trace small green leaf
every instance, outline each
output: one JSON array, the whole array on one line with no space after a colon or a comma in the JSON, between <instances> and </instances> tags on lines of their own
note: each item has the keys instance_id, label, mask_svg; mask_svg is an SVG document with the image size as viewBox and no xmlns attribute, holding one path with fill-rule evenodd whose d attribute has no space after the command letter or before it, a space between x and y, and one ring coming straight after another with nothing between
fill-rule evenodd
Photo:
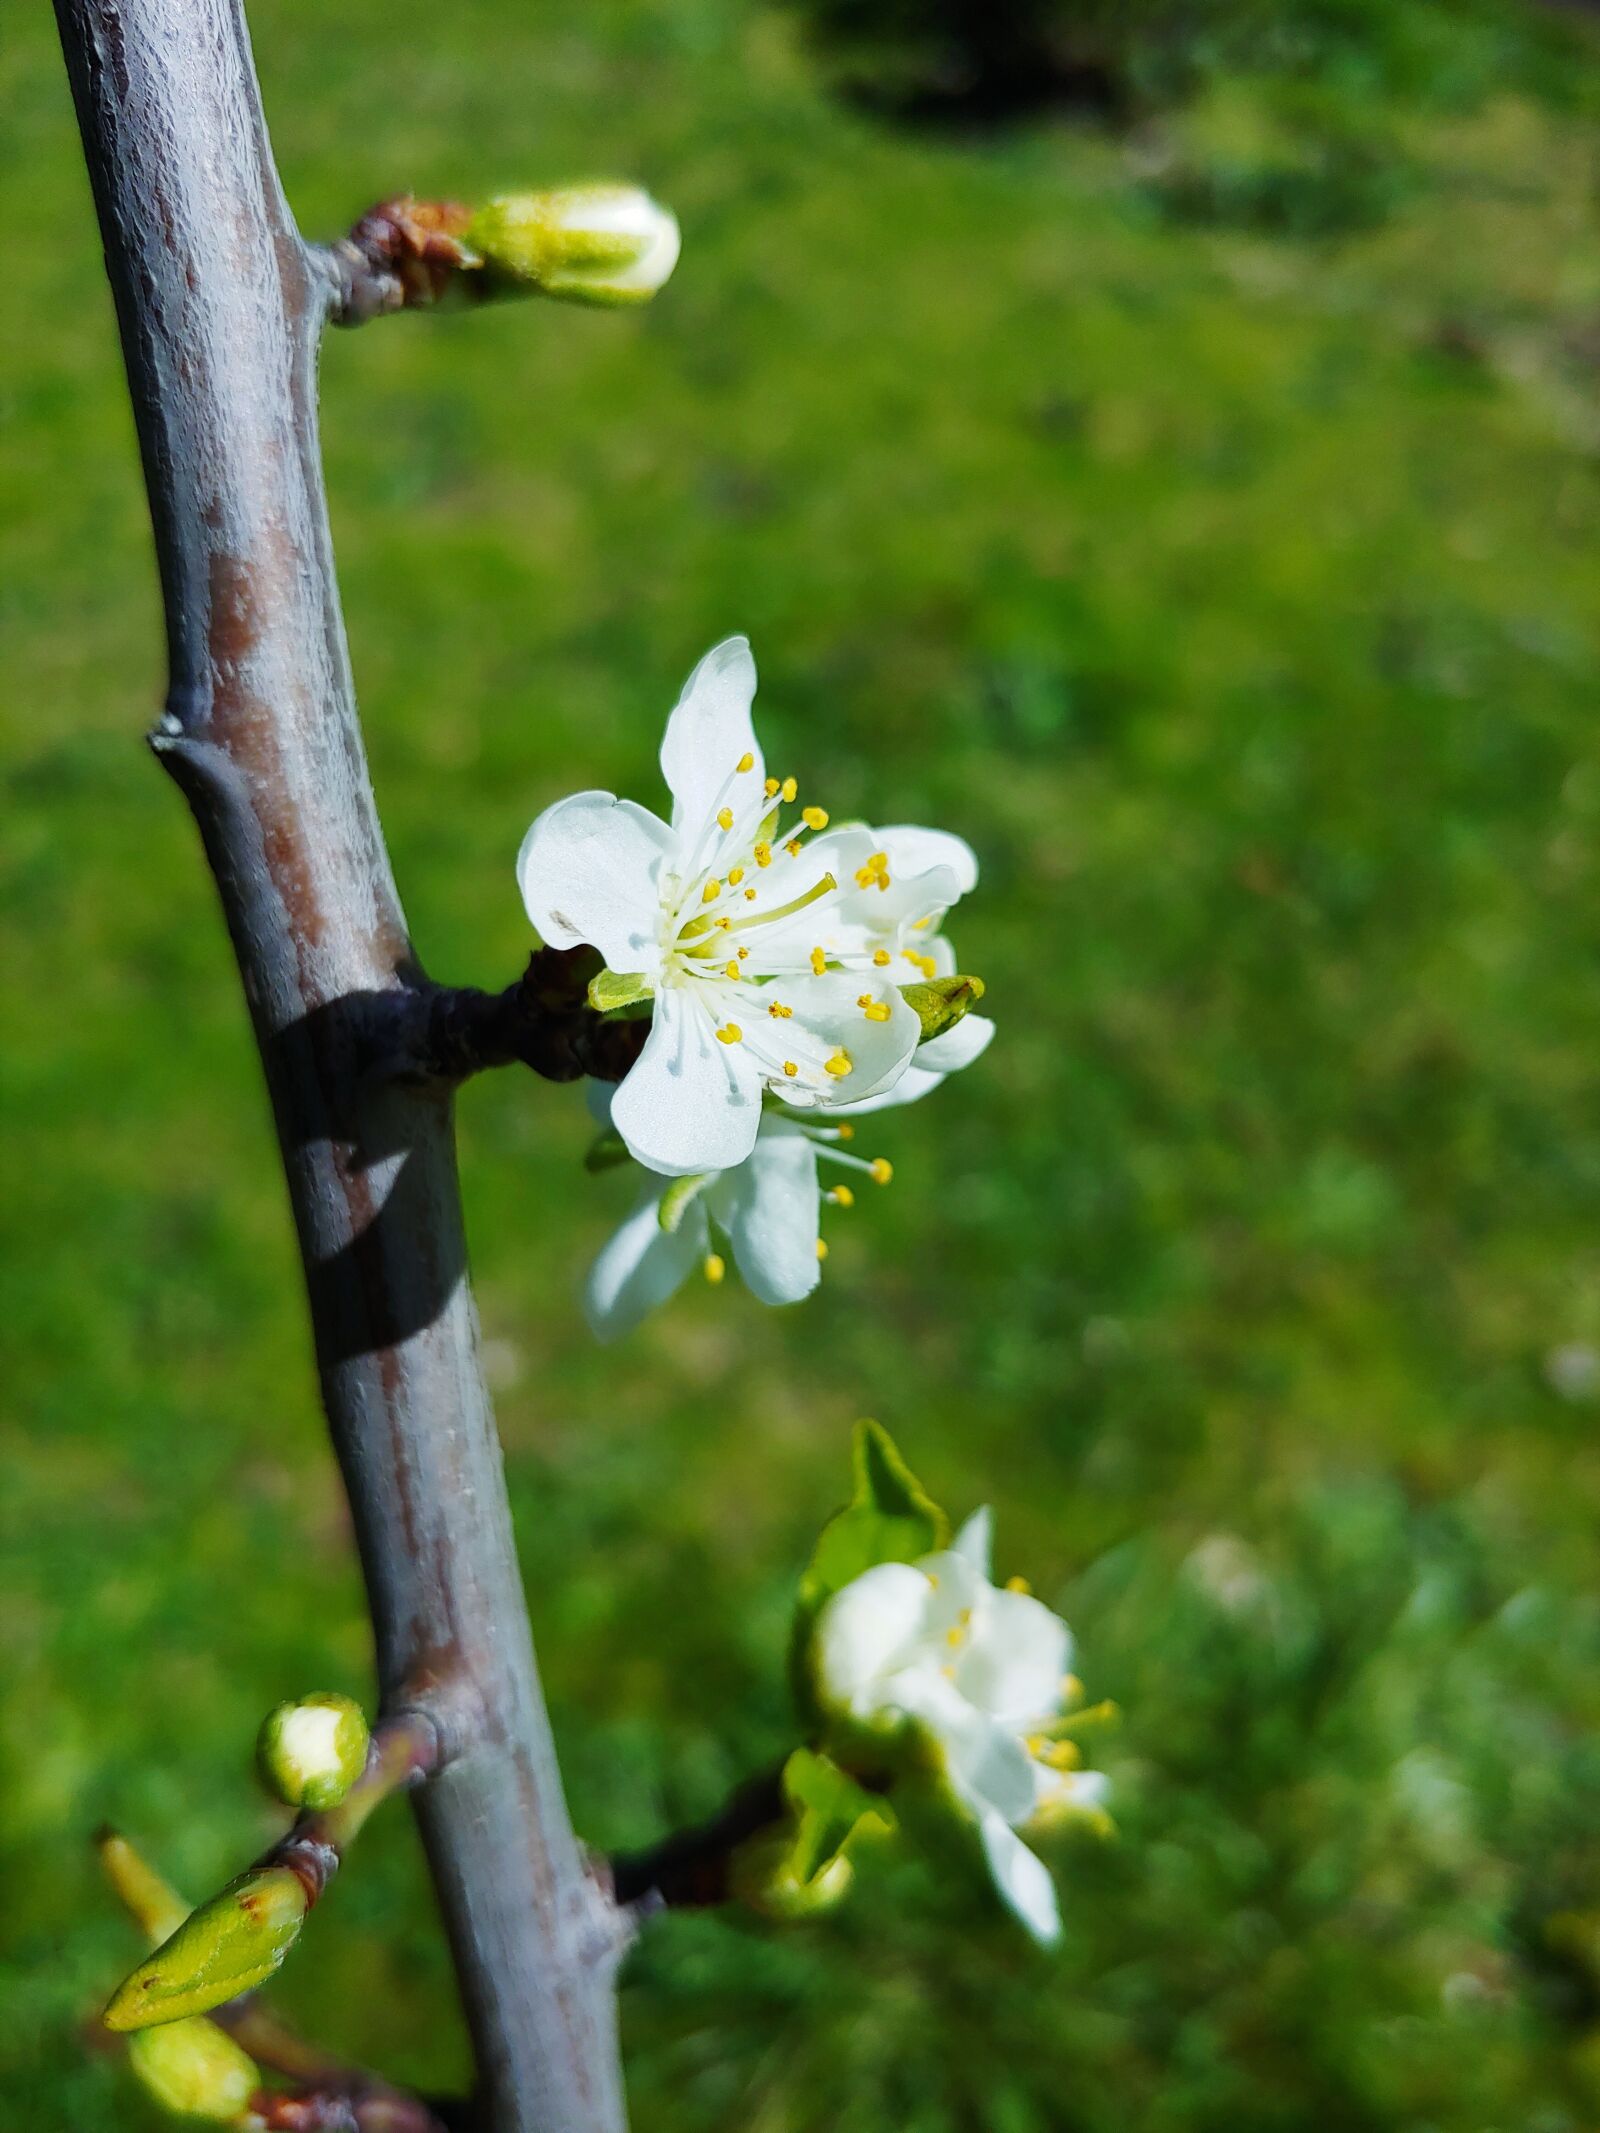
<instances>
[{"instance_id":1,"label":"small green leaf","mask_svg":"<svg viewBox=\"0 0 1600 2133\"><path fill-rule=\"evenodd\" d=\"M252 1868L195 1911L161 1947L125 1980L107 2007L103 2020L112 2031L137 2030L206 2012L273 1976L298 1934L309 1906L306 1886L290 1868Z\"/></svg>"},{"instance_id":2,"label":"small green leaf","mask_svg":"<svg viewBox=\"0 0 1600 2133\"><path fill-rule=\"evenodd\" d=\"M103 1868L112 1888L153 1948L168 1940L190 1914L190 1905L164 1881L127 1839L115 1830L103 1829L95 1839Z\"/></svg>"},{"instance_id":3,"label":"small green leaf","mask_svg":"<svg viewBox=\"0 0 1600 2133\"><path fill-rule=\"evenodd\" d=\"M792 1919L830 1908L846 1894L853 1872L848 1852L855 1843L894 1830L894 1816L884 1801L857 1783L828 1759L802 1747L791 1755L782 1773L787 1818L742 1846L733 1861L732 1885L739 1898L766 1914Z\"/></svg>"},{"instance_id":4,"label":"small green leaf","mask_svg":"<svg viewBox=\"0 0 1600 2133\"><path fill-rule=\"evenodd\" d=\"M650 998L652 987L640 973L618 973L603 968L590 982L587 989L588 1005L598 1013L613 1013Z\"/></svg>"},{"instance_id":5,"label":"small green leaf","mask_svg":"<svg viewBox=\"0 0 1600 2133\"><path fill-rule=\"evenodd\" d=\"M688 1175L671 1180L662 1194L658 1218L661 1230L674 1235L680 1227L686 1213L695 1198L710 1184L717 1172Z\"/></svg>"},{"instance_id":6,"label":"small green leaf","mask_svg":"<svg viewBox=\"0 0 1600 2133\"><path fill-rule=\"evenodd\" d=\"M803 1885L815 1883L855 1839L873 1834L887 1834L895 1827L894 1817L885 1799L867 1790L828 1758L803 1747L791 1753L783 1773L784 1794L797 1820L792 1859L795 1878Z\"/></svg>"},{"instance_id":7,"label":"small green leaf","mask_svg":"<svg viewBox=\"0 0 1600 2133\"><path fill-rule=\"evenodd\" d=\"M951 1028L983 997L986 989L983 980L971 975L952 975L927 982L910 984L900 988L903 997L918 1014L922 1025L919 1042L925 1042Z\"/></svg>"},{"instance_id":8,"label":"small green leaf","mask_svg":"<svg viewBox=\"0 0 1600 2133\"><path fill-rule=\"evenodd\" d=\"M798 1705L808 1719L818 1718L819 1710L810 1677L809 1649L814 1619L829 1598L874 1565L888 1561L911 1562L944 1546L951 1532L947 1516L924 1492L886 1431L874 1421L863 1421L857 1427L853 1448L854 1486L851 1500L823 1529L798 1591L791 1645L791 1677Z\"/></svg>"},{"instance_id":9,"label":"small green leaf","mask_svg":"<svg viewBox=\"0 0 1600 2133\"><path fill-rule=\"evenodd\" d=\"M586 1151L583 1160L585 1170L591 1174L599 1174L630 1161L629 1151L620 1134L613 1128L607 1127L598 1134Z\"/></svg>"},{"instance_id":10,"label":"small green leaf","mask_svg":"<svg viewBox=\"0 0 1600 2133\"><path fill-rule=\"evenodd\" d=\"M129 2066L154 2101L174 2115L232 2124L241 2118L261 2084L258 2068L241 2047L217 2025L198 2015L138 2031L129 2042Z\"/></svg>"}]
</instances>

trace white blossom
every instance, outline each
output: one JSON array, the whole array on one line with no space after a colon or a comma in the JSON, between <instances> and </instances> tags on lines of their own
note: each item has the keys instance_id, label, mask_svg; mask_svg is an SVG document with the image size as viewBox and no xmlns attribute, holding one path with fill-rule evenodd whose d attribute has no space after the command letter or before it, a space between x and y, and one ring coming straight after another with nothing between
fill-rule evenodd
<instances>
[{"instance_id":1,"label":"white blossom","mask_svg":"<svg viewBox=\"0 0 1600 2133\"><path fill-rule=\"evenodd\" d=\"M1103 1774L1076 1770L1077 1752L1053 1730L1078 1687L1069 1674L1073 1643L1067 1626L1017 1581L999 1589L990 1582L990 1517L986 1509L970 1518L949 1549L909 1564L888 1561L869 1569L830 1598L815 1623L815 1675L822 1702L837 1718L888 1730L911 1721L935 1750L952 1794L974 1821L995 1886L1009 1907L1041 1944L1059 1938L1059 1909L1051 1876L1018 1832L1064 1813L1099 1813L1108 1789Z\"/></svg>"},{"instance_id":2,"label":"white blossom","mask_svg":"<svg viewBox=\"0 0 1600 2133\"><path fill-rule=\"evenodd\" d=\"M900 875L885 841L864 826L829 828L827 811L809 805L785 828L781 810L798 799L796 779L768 777L750 717L757 676L746 640L734 637L715 647L694 670L668 722L660 762L673 799L671 823L607 792L583 792L546 809L529 830L519 858L519 881L529 917L544 940L557 947L591 944L617 979L634 978L639 997L653 997L653 1023L640 1058L616 1091L612 1120L630 1151L644 1166L670 1176L732 1171L752 1153L767 1091L798 1109L856 1104L880 1096L900 1080L917 1046L921 1023L900 992L909 963L900 936L908 930L935 936L938 918L962 893L951 840L926 831L898 832L913 875Z\"/></svg>"},{"instance_id":3,"label":"white blossom","mask_svg":"<svg viewBox=\"0 0 1600 2133\"><path fill-rule=\"evenodd\" d=\"M826 1249L820 1218L824 1204L849 1207L855 1196L847 1177L825 1181L818 1164L881 1184L889 1183L893 1168L885 1158L862 1158L844 1145L852 1130L769 1112L763 1115L755 1146L744 1162L724 1172L673 1181L651 1173L632 1212L599 1252L588 1277L583 1298L589 1325L602 1342L618 1338L674 1293L697 1267L713 1282L721 1282L726 1268L717 1244L726 1241L743 1284L764 1304L798 1303L817 1286Z\"/></svg>"}]
</instances>

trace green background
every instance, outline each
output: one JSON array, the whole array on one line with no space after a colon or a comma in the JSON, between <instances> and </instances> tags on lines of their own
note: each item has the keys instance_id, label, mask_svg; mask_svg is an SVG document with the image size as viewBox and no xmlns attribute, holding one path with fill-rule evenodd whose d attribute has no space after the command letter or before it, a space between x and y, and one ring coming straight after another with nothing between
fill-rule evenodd
<instances>
[{"instance_id":1,"label":"green background","mask_svg":"<svg viewBox=\"0 0 1600 2133\"><path fill-rule=\"evenodd\" d=\"M884 1857L839 1914L799 1928L687 1915L653 1926L626 1974L623 2018L637 2124L648 2133L1031 2133L1322 2127L1582 2132L1600 2115L1599 1116L1596 1109L1600 344L1592 46L1520 9L1400 8L1426 63L1389 68L1379 15L1324 67L1248 75L1217 67L1117 131L1050 116L983 138L894 128L836 100L794 17L726 0L260 1L255 40L288 192L309 231L335 232L373 198L608 173L643 177L683 218L683 265L645 316L538 308L385 322L327 347L323 406L333 516L376 785L411 922L434 974L498 986L528 949L511 861L534 812L583 785L656 799L659 723L694 658L732 628L754 638L767 754L834 810L958 828L985 869L953 932L1002 1030L980 1067L869 1135L898 1177L837 1215L821 1294L787 1313L697 1285L620 1349L597 1351L573 1311L582 1271L631 1191L579 1168L589 1128L577 1093L503 1074L466 1091L460 1129L476 1275L533 1613L578 1826L605 1847L703 1811L788 1744L780 1649L795 1577L845 1482L849 1423L875 1413L944 1502L996 1504L1000 1556L1073 1621L1090 1694L1116 1697L1117 1842L1061 1845L1065 1948L1037 1956L976 1889ZM35 2133L153 2124L91 2015L136 1951L96 1880L87 1836L112 1816L200 1895L274 1827L246 1767L258 1715L299 1688L371 1689L346 1520L320 1428L284 1197L237 982L187 812L140 745L162 685L158 607L109 301L48 11L13 6L0 59L6 296L0 428L6 1190L0 1495L0 2118ZM409 1818L375 1824L287 1969L280 1999L321 2037L415 2082L459 2082L465 2058Z\"/></svg>"}]
</instances>

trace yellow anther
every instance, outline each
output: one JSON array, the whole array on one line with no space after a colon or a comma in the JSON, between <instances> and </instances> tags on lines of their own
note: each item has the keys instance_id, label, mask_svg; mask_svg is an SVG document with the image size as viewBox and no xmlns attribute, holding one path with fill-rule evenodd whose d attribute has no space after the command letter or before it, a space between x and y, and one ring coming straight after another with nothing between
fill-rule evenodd
<instances>
[{"instance_id":1,"label":"yellow anther","mask_svg":"<svg viewBox=\"0 0 1600 2133\"><path fill-rule=\"evenodd\" d=\"M792 1061L784 1061L783 1070L786 1077L793 1078L798 1074L798 1065Z\"/></svg>"},{"instance_id":2,"label":"yellow anther","mask_svg":"<svg viewBox=\"0 0 1600 2133\"><path fill-rule=\"evenodd\" d=\"M736 771L741 774L749 772L754 766L755 759L752 752L747 751L741 757L736 766Z\"/></svg>"},{"instance_id":3,"label":"yellow anther","mask_svg":"<svg viewBox=\"0 0 1600 2133\"><path fill-rule=\"evenodd\" d=\"M703 1270L705 1278L712 1286L721 1283L724 1278L726 1270L725 1262L721 1255L711 1252L703 1260Z\"/></svg>"},{"instance_id":4,"label":"yellow anther","mask_svg":"<svg viewBox=\"0 0 1600 2133\"><path fill-rule=\"evenodd\" d=\"M936 1591L939 1587L940 1581L937 1574L930 1572L924 1572L931 1589Z\"/></svg>"},{"instance_id":5,"label":"yellow anther","mask_svg":"<svg viewBox=\"0 0 1600 2133\"><path fill-rule=\"evenodd\" d=\"M722 884L717 878L711 878L706 883L702 892L702 901L706 904L710 904L716 901L721 892Z\"/></svg>"},{"instance_id":6,"label":"yellow anther","mask_svg":"<svg viewBox=\"0 0 1600 2133\"><path fill-rule=\"evenodd\" d=\"M744 878L744 868L736 866L730 870L727 879L729 886L738 886Z\"/></svg>"},{"instance_id":7,"label":"yellow anther","mask_svg":"<svg viewBox=\"0 0 1600 2133\"><path fill-rule=\"evenodd\" d=\"M1061 1678L1060 1693L1063 1702L1070 1705L1081 1699L1085 1692L1080 1678L1073 1673L1068 1673Z\"/></svg>"},{"instance_id":8,"label":"yellow anther","mask_svg":"<svg viewBox=\"0 0 1600 2133\"><path fill-rule=\"evenodd\" d=\"M1030 1757L1037 1759L1046 1759L1052 1744L1043 1734L1034 1734L1027 1737L1024 1743L1026 1751Z\"/></svg>"},{"instance_id":9,"label":"yellow anther","mask_svg":"<svg viewBox=\"0 0 1600 2133\"><path fill-rule=\"evenodd\" d=\"M780 782L777 778L768 776L764 781L764 790L767 797L776 797L780 790Z\"/></svg>"},{"instance_id":10,"label":"yellow anther","mask_svg":"<svg viewBox=\"0 0 1600 2133\"><path fill-rule=\"evenodd\" d=\"M937 975L937 963L932 956L909 950L904 952L907 961L911 962L927 980L932 981Z\"/></svg>"},{"instance_id":11,"label":"yellow anther","mask_svg":"<svg viewBox=\"0 0 1600 2133\"><path fill-rule=\"evenodd\" d=\"M757 891L753 888L746 888L743 892L745 900L756 900Z\"/></svg>"},{"instance_id":12,"label":"yellow anther","mask_svg":"<svg viewBox=\"0 0 1600 2133\"><path fill-rule=\"evenodd\" d=\"M856 873L855 878L858 886L865 889L875 885L886 890L890 884L887 853L881 851L870 855L868 860Z\"/></svg>"},{"instance_id":13,"label":"yellow anther","mask_svg":"<svg viewBox=\"0 0 1600 2133\"><path fill-rule=\"evenodd\" d=\"M792 1018L793 1010L781 1002L775 1000L768 1004L768 1015L774 1019L787 1019Z\"/></svg>"},{"instance_id":14,"label":"yellow anther","mask_svg":"<svg viewBox=\"0 0 1600 2133\"><path fill-rule=\"evenodd\" d=\"M773 855L770 844L764 841L759 841L754 844L753 851L753 856L758 867L765 868L771 864Z\"/></svg>"},{"instance_id":15,"label":"yellow anther","mask_svg":"<svg viewBox=\"0 0 1600 2133\"><path fill-rule=\"evenodd\" d=\"M848 1209L854 1205L854 1192L846 1185L841 1184L833 1188L829 1196L833 1203L843 1208Z\"/></svg>"},{"instance_id":16,"label":"yellow anther","mask_svg":"<svg viewBox=\"0 0 1600 2133\"><path fill-rule=\"evenodd\" d=\"M860 1007L864 1008L872 1004L874 996L869 992L858 996L856 1004Z\"/></svg>"},{"instance_id":17,"label":"yellow anther","mask_svg":"<svg viewBox=\"0 0 1600 2133\"><path fill-rule=\"evenodd\" d=\"M1032 1588L1030 1583L1026 1578L1019 1575L1008 1578L1005 1584L1005 1589L1010 1592L1026 1596L1032 1594Z\"/></svg>"},{"instance_id":18,"label":"yellow anther","mask_svg":"<svg viewBox=\"0 0 1600 2133\"><path fill-rule=\"evenodd\" d=\"M731 930L732 921L725 915L717 918L713 923L713 930Z\"/></svg>"},{"instance_id":19,"label":"yellow anther","mask_svg":"<svg viewBox=\"0 0 1600 2133\"><path fill-rule=\"evenodd\" d=\"M952 1648L958 1648L964 1640L965 1634L964 1628L958 1624L951 1627L946 1633L946 1644Z\"/></svg>"},{"instance_id":20,"label":"yellow anther","mask_svg":"<svg viewBox=\"0 0 1600 2133\"><path fill-rule=\"evenodd\" d=\"M836 1129L840 1141L848 1141L854 1138L856 1129L850 1122L841 1122Z\"/></svg>"},{"instance_id":21,"label":"yellow anther","mask_svg":"<svg viewBox=\"0 0 1600 2133\"><path fill-rule=\"evenodd\" d=\"M841 1048L824 1062L825 1071L836 1079L848 1076L853 1070L853 1062L849 1054Z\"/></svg>"},{"instance_id":22,"label":"yellow anther","mask_svg":"<svg viewBox=\"0 0 1600 2133\"><path fill-rule=\"evenodd\" d=\"M816 1255L819 1262L825 1260L828 1255L828 1246L826 1240L819 1237L816 1246Z\"/></svg>"},{"instance_id":23,"label":"yellow anther","mask_svg":"<svg viewBox=\"0 0 1600 2133\"><path fill-rule=\"evenodd\" d=\"M793 804L797 796L797 778L790 776L782 780L781 791L782 798L785 802Z\"/></svg>"},{"instance_id":24,"label":"yellow anther","mask_svg":"<svg viewBox=\"0 0 1600 2133\"><path fill-rule=\"evenodd\" d=\"M830 815L823 809L815 806L810 806L802 810L802 820L808 828L819 831L827 827Z\"/></svg>"},{"instance_id":25,"label":"yellow anther","mask_svg":"<svg viewBox=\"0 0 1600 2133\"><path fill-rule=\"evenodd\" d=\"M940 1670L943 1677L953 1681L956 1675L956 1670L954 1665L950 1663L944 1663Z\"/></svg>"},{"instance_id":26,"label":"yellow anther","mask_svg":"<svg viewBox=\"0 0 1600 2133\"><path fill-rule=\"evenodd\" d=\"M893 1166L888 1159L880 1157L872 1159L869 1170L875 1182L881 1185L887 1185L893 1178Z\"/></svg>"},{"instance_id":27,"label":"yellow anther","mask_svg":"<svg viewBox=\"0 0 1600 2133\"><path fill-rule=\"evenodd\" d=\"M741 946L737 952L739 961L747 960L750 952L747 947Z\"/></svg>"},{"instance_id":28,"label":"yellow anther","mask_svg":"<svg viewBox=\"0 0 1600 2133\"><path fill-rule=\"evenodd\" d=\"M792 838L785 841L785 850L790 857L798 857L802 849L801 842L797 839Z\"/></svg>"},{"instance_id":29,"label":"yellow anther","mask_svg":"<svg viewBox=\"0 0 1600 2133\"><path fill-rule=\"evenodd\" d=\"M734 824L734 817L732 809L725 806L719 810L716 819L719 827L725 832L731 831Z\"/></svg>"},{"instance_id":30,"label":"yellow anther","mask_svg":"<svg viewBox=\"0 0 1600 2133\"><path fill-rule=\"evenodd\" d=\"M888 967L892 960L890 952L881 948L874 952L872 959L875 966L879 968Z\"/></svg>"},{"instance_id":31,"label":"yellow anther","mask_svg":"<svg viewBox=\"0 0 1600 2133\"><path fill-rule=\"evenodd\" d=\"M737 959L732 959L724 967L724 974L728 979L738 980L741 975Z\"/></svg>"},{"instance_id":32,"label":"yellow anther","mask_svg":"<svg viewBox=\"0 0 1600 2133\"><path fill-rule=\"evenodd\" d=\"M878 1002L871 1002L863 1008L864 1015L870 1022L883 1023L890 1020L892 1011L888 1003Z\"/></svg>"},{"instance_id":33,"label":"yellow anther","mask_svg":"<svg viewBox=\"0 0 1600 2133\"><path fill-rule=\"evenodd\" d=\"M739 1042L742 1038L743 1032L738 1024L730 1022L718 1028L715 1033L719 1041L729 1045Z\"/></svg>"},{"instance_id":34,"label":"yellow anther","mask_svg":"<svg viewBox=\"0 0 1600 2133\"><path fill-rule=\"evenodd\" d=\"M826 953L820 945L814 947L810 953L810 962L813 973L819 977L825 973L827 961Z\"/></svg>"},{"instance_id":35,"label":"yellow anther","mask_svg":"<svg viewBox=\"0 0 1600 2133\"><path fill-rule=\"evenodd\" d=\"M1054 1770L1064 1772L1078 1768L1082 1761L1082 1753L1076 1744L1070 1741L1059 1741L1051 1744L1042 1759Z\"/></svg>"}]
</instances>

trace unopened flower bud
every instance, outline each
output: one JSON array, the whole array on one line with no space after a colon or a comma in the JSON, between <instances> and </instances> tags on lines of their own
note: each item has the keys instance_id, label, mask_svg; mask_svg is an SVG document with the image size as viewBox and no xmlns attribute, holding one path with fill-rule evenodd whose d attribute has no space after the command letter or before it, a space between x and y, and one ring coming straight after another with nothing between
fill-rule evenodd
<instances>
[{"instance_id":1,"label":"unopened flower bud","mask_svg":"<svg viewBox=\"0 0 1600 2133\"><path fill-rule=\"evenodd\" d=\"M482 258L485 282L509 291L535 291L568 300L609 306L643 303L653 296L671 275L680 251L680 235L676 218L640 188L618 184L586 184L542 192L505 195L489 201L475 212L462 235L465 243Z\"/></svg>"},{"instance_id":2,"label":"unopened flower bud","mask_svg":"<svg viewBox=\"0 0 1600 2133\"><path fill-rule=\"evenodd\" d=\"M265 1718L257 1742L257 1763L265 1785L287 1805L319 1811L334 1807L348 1793L366 1764L370 1735L361 1707L348 1697L334 1693L317 1693L279 1704Z\"/></svg>"},{"instance_id":3,"label":"unopened flower bud","mask_svg":"<svg viewBox=\"0 0 1600 2133\"><path fill-rule=\"evenodd\" d=\"M273 1867L249 1869L189 1916L176 1932L123 1982L107 2007L103 2020L112 2031L133 2031L203 2013L264 1982L277 1971L299 1932L311 1901L305 1882L288 1867Z\"/></svg>"},{"instance_id":4,"label":"unopened flower bud","mask_svg":"<svg viewBox=\"0 0 1600 2133\"><path fill-rule=\"evenodd\" d=\"M175 2115L216 2122L234 2123L241 2118L261 2084L257 2065L225 2031L203 2017L191 2017L139 2031L129 2042L129 2065L142 2085L158 2104Z\"/></svg>"}]
</instances>

